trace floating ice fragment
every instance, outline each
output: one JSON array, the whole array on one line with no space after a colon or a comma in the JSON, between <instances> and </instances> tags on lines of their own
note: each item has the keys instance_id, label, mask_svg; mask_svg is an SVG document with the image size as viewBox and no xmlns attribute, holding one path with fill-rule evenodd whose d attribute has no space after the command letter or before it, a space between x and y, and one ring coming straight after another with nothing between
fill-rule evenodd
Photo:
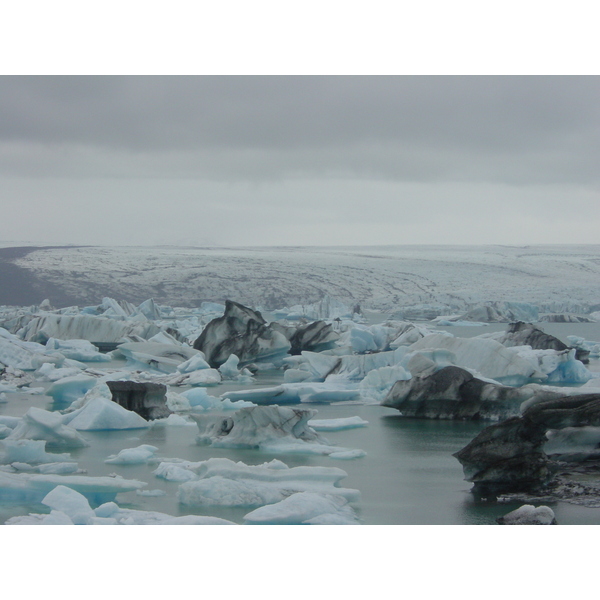
<instances>
[{"instance_id":1,"label":"floating ice fragment","mask_svg":"<svg viewBox=\"0 0 600 600\"><path fill-rule=\"evenodd\" d=\"M134 448L123 449L116 455L112 455L103 462L110 464L127 465L145 464L155 458L155 454L158 448L154 446L145 444Z\"/></svg>"},{"instance_id":2,"label":"floating ice fragment","mask_svg":"<svg viewBox=\"0 0 600 600\"><path fill-rule=\"evenodd\" d=\"M306 524L359 524L356 515L344 497L311 492L298 492L274 504L263 506L245 515L244 520L245 524L264 524L283 525Z\"/></svg>"},{"instance_id":3,"label":"floating ice fragment","mask_svg":"<svg viewBox=\"0 0 600 600\"><path fill-rule=\"evenodd\" d=\"M368 426L368 421L365 420L358 416L352 416L352 417L332 419L322 419L324 420L312 419L307 423L316 431L336 431Z\"/></svg>"},{"instance_id":4,"label":"floating ice fragment","mask_svg":"<svg viewBox=\"0 0 600 600\"><path fill-rule=\"evenodd\" d=\"M64 415L65 421L73 428L79 430L89 430L136 429L149 427L149 423L135 412L127 410L111 400L101 397L97 397L87 402L83 407Z\"/></svg>"},{"instance_id":5,"label":"floating ice fragment","mask_svg":"<svg viewBox=\"0 0 600 600\"><path fill-rule=\"evenodd\" d=\"M554 513L551 508L544 506L535 507L532 505L524 505L519 508L497 519L498 524L511 525L552 525L557 523Z\"/></svg>"}]
</instances>

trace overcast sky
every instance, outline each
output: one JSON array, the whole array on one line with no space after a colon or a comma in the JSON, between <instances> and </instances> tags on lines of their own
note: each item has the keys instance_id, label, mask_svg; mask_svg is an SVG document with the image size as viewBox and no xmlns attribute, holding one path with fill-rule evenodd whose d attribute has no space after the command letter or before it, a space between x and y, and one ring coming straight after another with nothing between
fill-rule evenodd
<instances>
[{"instance_id":1,"label":"overcast sky","mask_svg":"<svg viewBox=\"0 0 600 600\"><path fill-rule=\"evenodd\" d=\"M122 76L26 77L0 76L0 240L58 244L152 245L161 244L244 246L276 245L479 244L599 243L600 214L600 77L460 76Z\"/></svg>"}]
</instances>

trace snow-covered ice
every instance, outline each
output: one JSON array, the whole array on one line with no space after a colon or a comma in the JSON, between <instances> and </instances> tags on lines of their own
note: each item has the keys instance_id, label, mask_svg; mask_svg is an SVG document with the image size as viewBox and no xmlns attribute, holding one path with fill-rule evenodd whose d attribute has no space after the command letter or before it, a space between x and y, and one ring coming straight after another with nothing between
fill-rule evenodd
<instances>
[{"instance_id":1,"label":"snow-covered ice","mask_svg":"<svg viewBox=\"0 0 600 600\"><path fill-rule=\"evenodd\" d=\"M348 475L345 471L332 467L313 467L303 466L291 468L277 459L261 465L247 465L241 462L234 462L225 458L213 458L195 465L193 470L198 475L196 479L183 483L179 486L178 497L182 504L190 506L222 506L257 507L278 502L295 492L309 491L318 493L341 496L351 503L359 500L361 494L356 490L338 487L339 481Z\"/></svg>"},{"instance_id":2,"label":"snow-covered ice","mask_svg":"<svg viewBox=\"0 0 600 600\"><path fill-rule=\"evenodd\" d=\"M316 524L338 525L347 524L358 524L358 518L344 497L327 495L311 492L298 492L276 503L261 507L245 515L244 520L246 524L268 524L275 525Z\"/></svg>"}]
</instances>

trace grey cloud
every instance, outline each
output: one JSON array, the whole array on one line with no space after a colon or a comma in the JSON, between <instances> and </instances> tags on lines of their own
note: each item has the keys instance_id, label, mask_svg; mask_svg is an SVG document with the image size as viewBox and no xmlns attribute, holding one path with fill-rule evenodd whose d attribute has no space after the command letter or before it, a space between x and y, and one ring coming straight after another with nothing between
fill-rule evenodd
<instances>
[{"instance_id":1,"label":"grey cloud","mask_svg":"<svg viewBox=\"0 0 600 600\"><path fill-rule=\"evenodd\" d=\"M0 136L4 139L26 139L37 141L99 143L129 148L168 148L209 146L276 147L349 143L377 139L433 142L503 148L510 144L529 143L571 131L585 131L600 126L599 81L596 77L298 77L145 77L4 77L0 78Z\"/></svg>"}]
</instances>

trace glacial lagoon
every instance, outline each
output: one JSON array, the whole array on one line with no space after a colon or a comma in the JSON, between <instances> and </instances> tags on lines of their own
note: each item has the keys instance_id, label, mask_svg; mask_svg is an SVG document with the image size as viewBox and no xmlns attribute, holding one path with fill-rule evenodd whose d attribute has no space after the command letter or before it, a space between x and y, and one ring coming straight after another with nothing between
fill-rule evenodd
<instances>
[{"instance_id":1,"label":"glacial lagoon","mask_svg":"<svg viewBox=\"0 0 600 600\"><path fill-rule=\"evenodd\" d=\"M205 507L195 508L180 505L177 498L178 483L158 478L152 473L157 464L125 465L105 464L105 459L123 449L148 444L158 448L156 456L198 461L220 456L255 466L278 458L290 467L305 465L342 468L348 475L339 485L360 491L360 501L352 505L361 523L368 525L453 525L495 524L497 518L520 506L524 503L476 502L470 492L471 484L463 479L462 467L452 454L463 447L489 422L473 422L409 419L401 417L397 410L371 404L338 403L334 404L302 404L302 408L314 409L316 420L358 416L368 422L368 426L322 433L330 442L340 447L364 450L366 456L349 460L338 460L324 455L274 454L258 450L217 448L195 444L198 428L193 424L178 426L159 425L146 429L115 431L84 431L84 436L90 443L89 447L71 450L71 458L91 476L104 476L113 474L149 483L144 489L160 495L142 495L131 492L119 494L116 500L121 508L161 512L175 516L194 514L219 517L241 524L248 508ZM600 509L579 506L562 501L550 504L560 525L600 524ZM56 408L48 396L6 393L7 402L0 404L0 415L22 416L31 405L50 410ZM577 335L589 340L600 340L600 323L578 324L542 323L543 330L566 341L566 335ZM208 389L211 395L218 396L227 391L276 385L282 381L282 371L262 371L251 386L229 382ZM10 517L50 511L41 504L16 504L7 502L0 504L0 522L4 523ZM506 329L506 324L492 324L487 326L441 327L460 337L469 337ZM600 361L591 359L588 369L600 373ZM124 365L124 361L115 360L102 365L112 368Z\"/></svg>"}]
</instances>

